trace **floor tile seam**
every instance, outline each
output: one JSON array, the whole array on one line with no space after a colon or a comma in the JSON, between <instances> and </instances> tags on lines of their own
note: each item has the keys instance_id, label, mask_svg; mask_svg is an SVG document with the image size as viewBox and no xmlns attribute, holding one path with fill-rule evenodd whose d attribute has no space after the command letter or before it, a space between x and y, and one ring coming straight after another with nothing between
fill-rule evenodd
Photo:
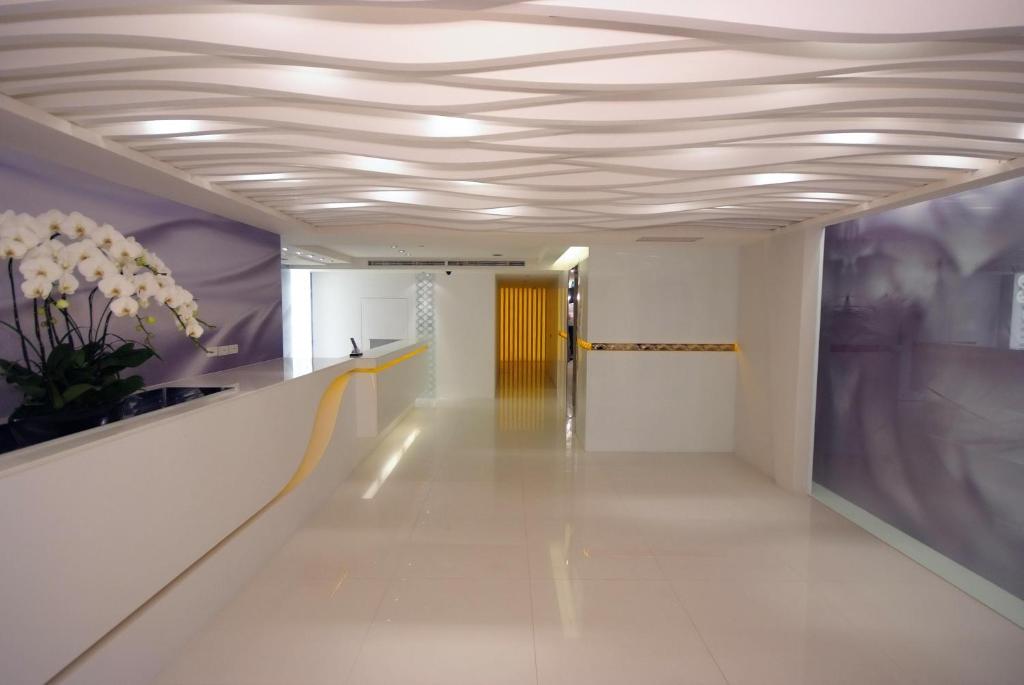
<instances>
[{"instance_id":1,"label":"floor tile seam","mask_svg":"<svg viewBox=\"0 0 1024 685\"><path fill-rule=\"evenodd\" d=\"M533 653L535 685L540 685L539 663L537 645L537 627L535 613L535 602L533 570L529 547L529 527L526 521L526 497L525 484L521 482L520 494L524 512L525 541L523 546L527 573L527 581L530 605L531 642Z\"/></svg>"},{"instance_id":2,"label":"floor tile seam","mask_svg":"<svg viewBox=\"0 0 1024 685\"><path fill-rule=\"evenodd\" d=\"M359 637L359 643L345 673L340 685L347 685L352 682L361 659L364 653L367 641L371 631L376 623L385 602L396 582L397 571L394 569L379 579L384 587L371 615ZM395 545L394 554L398 553L397 547L401 544L407 543L418 520L418 515L414 519L412 525L404 526L403 532L398 534L390 544ZM426 496L429 496L430 486L428 485Z\"/></svg>"},{"instance_id":3,"label":"floor tile seam","mask_svg":"<svg viewBox=\"0 0 1024 685\"><path fill-rule=\"evenodd\" d=\"M900 650L892 650L893 645L888 641L883 641L878 651L885 660L891 665L893 672L904 678L906 683L920 683L917 677L911 678L903 664L896 656ZM830 597L826 594L822 599L827 606L831 608L834 613L841 618L846 627L855 633L860 632L861 628L858 622L848 609L844 608L843 604ZM849 582L842 580L805 580L809 587L813 584L821 585L827 583L837 586L842 590L849 589ZM873 623L869 622L868 629L874 628ZM928 685L937 685L935 682ZM875 605L869 605L874 609Z\"/></svg>"},{"instance_id":4,"label":"floor tile seam","mask_svg":"<svg viewBox=\"0 0 1024 685\"><path fill-rule=\"evenodd\" d=\"M701 643L715 665L723 681L728 685L733 685L732 681L730 681L718 659L707 640L703 632L697 624L682 597L677 590L674 582L667 581L672 595L686 617Z\"/></svg>"},{"instance_id":5,"label":"floor tile seam","mask_svg":"<svg viewBox=\"0 0 1024 685\"><path fill-rule=\"evenodd\" d=\"M372 615L367 622L359 638L359 643L344 675L343 679L339 685L350 685L356 672L356 669L363 655L369 635L378 618L382 607L388 595L394 581L389 578L381 579L385 586L377 602Z\"/></svg>"}]
</instances>

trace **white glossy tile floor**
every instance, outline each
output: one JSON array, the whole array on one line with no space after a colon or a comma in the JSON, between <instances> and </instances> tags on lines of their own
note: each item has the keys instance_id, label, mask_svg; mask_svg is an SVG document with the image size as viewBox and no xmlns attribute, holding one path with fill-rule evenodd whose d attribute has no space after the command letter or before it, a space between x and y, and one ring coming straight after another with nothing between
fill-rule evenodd
<instances>
[{"instance_id":1,"label":"white glossy tile floor","mask_svg":"<svg viewBox=\"0 0 1024 685\"><path fill-rule=\"evenodd\" d=\"M724 455L586 454L566 446L565 423L554 397L538 395L415 410L353 474L324 509L303 526L234 601L197 635L160 677L159 685L528 685L843 684L1018 685L1024 681L1024 631L810 498L788 494L735 458Z\"/></svg>"}]
</instances>

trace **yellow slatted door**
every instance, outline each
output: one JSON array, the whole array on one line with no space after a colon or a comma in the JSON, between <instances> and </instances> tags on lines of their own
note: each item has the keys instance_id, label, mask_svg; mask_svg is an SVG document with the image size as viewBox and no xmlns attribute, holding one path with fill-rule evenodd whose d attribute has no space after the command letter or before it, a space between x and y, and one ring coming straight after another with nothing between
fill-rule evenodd
<instances>
[{"instance_id":1,"label":"yellow slatted door","mask_svg":"<svg viewBox=\"0 0 1024 685\"><path fill-rule=\"evenodd\" d=\"M515 430L535 429L541 415L543 394L553 385L546 365L552 353L549 338L557 335L557 322L551 311L556 303L550 291L557 285L533 284L518 282L498 283L497 297L498 329L497 333L498 375L498 395L507 399L501 410L501 421L505 428Z\"/></svg>"}]
</instances>

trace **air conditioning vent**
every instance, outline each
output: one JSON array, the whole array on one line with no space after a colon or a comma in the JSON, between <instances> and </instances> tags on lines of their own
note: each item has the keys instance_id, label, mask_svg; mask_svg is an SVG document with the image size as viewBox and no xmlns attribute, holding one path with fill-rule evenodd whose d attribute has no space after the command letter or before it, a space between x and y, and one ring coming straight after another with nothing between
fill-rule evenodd
<instances>
[{"instance_id":1,"label":"air conditioning vent","mask_svg":"<svg viewBox=\"0 0 1024 685\"><path fill-rule=\"evenodd\" d=\"M637 242L650 242L673 243L691 243L699 241L703 238L701 237L677 237L667 236L663 237L657 236L645 236L637 239Z\"/></svg>"},{"instance_id":2,"label":"air conditioning vent","mask_svg":"<svg viewBox=\"0 0 1024 685\"><path fill-rule=\"evenodd\" d=\"M386 260L368 260L368 266L392 266L390 267L403 266L432 267L444 267L447 263L443 260L417 260L413 259L401 260L388 259Z\"/></svg>"},{"instance_id":3,"label":"air conditioning vent","mask_svg":"<svg viewBox=\"0 0 1024 685\"><path fill-rule=\"evenodd\" d=\"M525 261L519 260L448 260L446 265L454 267L525 267Z\"/></svg>"}]
</instances>

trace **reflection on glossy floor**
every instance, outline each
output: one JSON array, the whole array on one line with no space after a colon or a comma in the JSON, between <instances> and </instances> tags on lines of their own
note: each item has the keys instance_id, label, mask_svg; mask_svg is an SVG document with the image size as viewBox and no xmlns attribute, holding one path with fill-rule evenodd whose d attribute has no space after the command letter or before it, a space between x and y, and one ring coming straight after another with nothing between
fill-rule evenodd
<instances>
[{"instance_id":1,"label":"reflection on glossy floor","mask_svg":"<svg viewBox=\"0 0 1024 685\"><path fill-rule=\"evenodd\" d=\"M587 454L568 449L559 405L550 395L538 397L543 417L537 430L502 430L502 400L416 410L242 592L164 671L160 684L384 685L659 684L717 683L744 684L1020 684L1024 670L1024 632L808 497L788 495L736 459L717 455Z\"/></svg>"},{"instance_id":2,"label":"reflection on glossy floor","mask_svg":"<svg viewBox=\"0 0 1024 685\"><path fill-rule=\"evenodd\" d=\"M496 385L498 428L498 432L544 431L546 422L560 418L551 412L551 397L555 386L552 374L556 372L552 365L544 362L503 362L499 365Z\"/></svg>"}]
</instances>

